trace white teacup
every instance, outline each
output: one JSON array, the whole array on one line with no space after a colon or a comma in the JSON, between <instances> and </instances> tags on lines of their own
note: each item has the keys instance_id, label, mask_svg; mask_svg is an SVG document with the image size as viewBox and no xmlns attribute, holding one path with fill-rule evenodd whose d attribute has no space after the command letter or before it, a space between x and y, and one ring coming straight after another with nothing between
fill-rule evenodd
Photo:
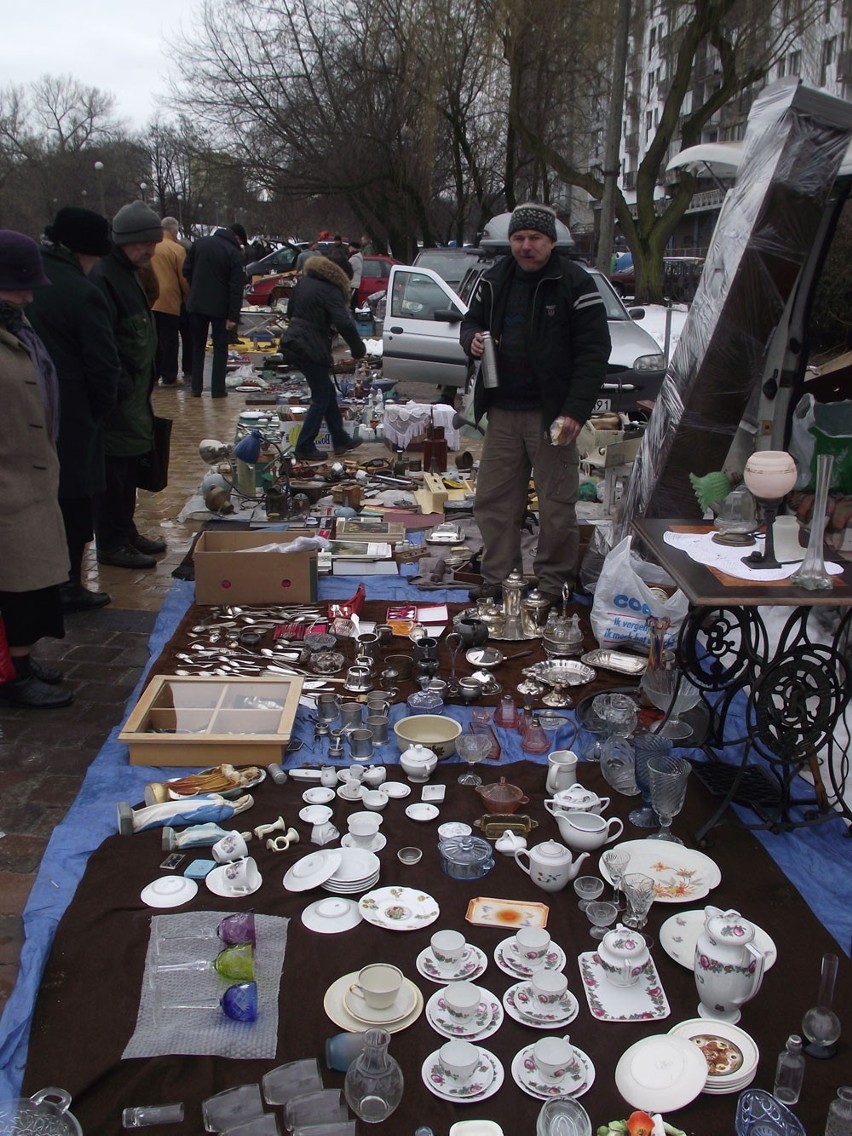
<instances>
[{"instance_id":1,"label":"white teacup","mask_svg":"<svg viewBox=\"0 0 852 1136\"><path fill-rule=\"evenodd\" d=\"M480 1057L478 1049L469 1042L463 1039L454 1039L445 1043L439 1050L438 1059L440 1064L448 1079L458 1085L463 1085L470 1081L479 1065Z\"/></svg>"},{"instance_id":2,"label":"white teacup","mask_svg":"<svg viewBox=\"0 0 852 1136\"><path fill-rule=\"evenodd\" d=\"M372 811L380 811L384 809L388 802L388 795L379 789L370 789L363 792L361 798L361 802L365 809Z\"/></svg>"},{"instance_id":3,"label":"white teacup","mask_svg":"<svg viewBox=\"0 0 852 1136\"><path fill-rule=\"evenodd\" d=\"M256 890L261 881L261 876L255 860L250 856L223 864L223 873L224 887L230 894L237 895L249 894Z\"/></svg>"},{"instance_id":4,"label":"white teacup","mask_svg":"<svg viewBox=\"0 0 852 1136\"><path fill-rule=\"evenodd\" d=\"M460 932L453 930L440 930L432 935L430 942L431 951L439 967L450 970L456 969L461 962L469 957L471 953L471 948L467 946L464 936Z\"/></svg>"},{"instance_id":5,"label":"white teacup","mask_svg":"<svg viewBox=\"0 0 852 1136\"><path fill-rule=\"evenodd\" d=\"M551 941L550 933L543 928L523 927L516 933L512 942L512 946L520 961L525 965L531 968L536 968L544 965Z\"/></svg>"},{"instance_id":6,"label":"white teacup","mask_svg":"<svg viewBox=\"0 0 852 1136\"><path fill-rule=\"evenodd\" d=\"M574 1052L567 1035L563 1038L555 1037L545 1037L536 1042L533 1048L532 1055L536 1068L543 1080L553 1083L563 1080L574 1060Z\"/></svg>"},{"instance_id":7,"label":"white teacup","mask_svg":"<svg viewBox=\"0 0 852 1136\"><path fill-rule=\"evenodd\" d=\"M367 849L371 848L383 819L376 811L360 811L352 814L348 819L348 829L355 846Z\"/></svg>"},{"instance_id":8,"label":"white teacup","mask_svg":"<svg viewBox=\"0 0 852 1136\"><path fill-rule=\"evenodd\" d=\"M366 767L356 764L354 764L349 767L349 772L348 780L351 782L360 784L366 771Z\"/></svg>"},{"instance_id":9,"label":"white teacup","mask_svg":"<svg viewBox=\"0 0 852 1136\"><path fill-rule=\"evenodd\" d=\"M479 987L469 982L455 982L446 987L443 997L447 1013L457 1024L464 1024L473 1020L482 998L482 993Z\"/></svg>"},{"instance_id":10,"label":"white teacup","mask_svg":"<svg viewBox=\"0 0 852 1136\"><path fill-rule=\"evenodd\" d=\"M374 963L366 966L359 971L357 982L351 984L349 989L353 995L362 999L370 1007L377 1010L386 1010L397 1000L404 976L397 967L383 963Z\"/></svg>"},{"instance_id":11,"label":"white teacup","mask_svg":"<svg viewBox=\"0 0 852 1136\"><path fill-rule=\"evenodd\" d=\"M538 970L532 976L529 982L530 996L534 1003L544 1010L560 1003L567 990L567 978L562 972L550 970Z\"/></svg>"},{"instance_id":12,"label":"white teacup","mask_svg":"<svg viewBox=\"0 0 852 1136\"><path fill-rule=\"evenodd\" d=\"M243 836L238 832L230 832L214 844L211 849L213 858L221 864L242 859L248 855L248 846Z\"/></svg>"}]
</instances>

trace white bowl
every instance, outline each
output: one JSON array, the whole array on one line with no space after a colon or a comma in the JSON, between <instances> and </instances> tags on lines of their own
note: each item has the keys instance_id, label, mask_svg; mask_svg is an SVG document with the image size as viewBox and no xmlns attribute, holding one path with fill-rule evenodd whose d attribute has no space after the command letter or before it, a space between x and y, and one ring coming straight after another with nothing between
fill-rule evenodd
<instances>
[{"instance_id":1,"label":"white bowl","mask_svg":"<svg viewBox=\"0 0 852 1136\"><path fill-rule=\"evenodd\" d=\"M398 747L401 753L414 744L419 743L433 751L439 759L447 758L455 754L457 738L462 734L462 726L452 719L441 715L431 714L403 717L393 727Z\"/></svg>"},{"instance_id":2,"label":"white bowl","mask_svg":"<svg viewBox=\"0 0 852 1136\"><path fill-rule=\"evenodd\" d=\"M373 811L382 811L386 806L389 799L387 794L377 789L369 789L362 792L361 803L365 809Z\"/></svg>"}]
</instances>

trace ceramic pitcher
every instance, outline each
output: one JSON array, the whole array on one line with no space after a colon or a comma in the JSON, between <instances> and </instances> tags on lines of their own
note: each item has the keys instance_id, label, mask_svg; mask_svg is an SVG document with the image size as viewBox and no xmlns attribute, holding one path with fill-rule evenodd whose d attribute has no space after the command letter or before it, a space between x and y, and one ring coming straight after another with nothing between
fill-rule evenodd
<instances>
[{"instance_id":1,"label":"ceramic pitcher","mask_svg":"<svg viewBox=\"0 0 852 1136\"><path fill-rule=\"evenodd\" d=\"M520 867L538 887L545 891L554 892L561 890L578 874L581 864L589 855L584 852L574 860L570 850L560 843L550 840L541 843L529 849L519 849L515 851L514 858Z\"/></svg>"},{"instance_id":2,"label":"ceramic pitcher","mask_svg":"<svg viewBox=\"0 0 852 1136\"><path fill-rule=\"evenodd\" d=\"M551 794L567 789L577 783L576 769L578 760L577 755L570 750L554 750L548 756L548 768L546 782L546 791Z\"/></svg>"},{"instance_id":3,"label":"ceramic pitcher","mask_svg":"<svg viewBox=\"0 0 852 1136\"><path fill-rule=\"evenodd\" d=\"M765 957L754 944L754 926L734 910L725 911L708 905L705 909L705 925L697 940L694 958L694 974L700 1001L698 1012L701 1017L718 1019L735 1024L740 1018L740 1006L755 996L760 989L765 969Z\"/></svg>"}]
</instances>

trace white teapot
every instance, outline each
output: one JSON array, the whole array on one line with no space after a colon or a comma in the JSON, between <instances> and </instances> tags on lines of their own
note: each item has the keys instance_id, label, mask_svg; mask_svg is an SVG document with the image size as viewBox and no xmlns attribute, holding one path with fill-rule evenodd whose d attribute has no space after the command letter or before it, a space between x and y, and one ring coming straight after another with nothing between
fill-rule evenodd
<instances>
[{"instance_id":1,"label":"white teapot","mask_svg":"<svg viewBox=\"0 0 852 1136\"><path fill-rule=\"evenodd\" d=\"M408 780L414 783L425 783L437 767L438 759L435 752L419 743L415 743L402 752L400 759L400 764L407 776Z\"/></svg>"},{"instance_id":2,"label":"white teapot","mask_svg":"<svg viewBox=\"0 0 852 1136\"><path fill-rule=\"evenodd\" d=\"M619 924L614 928L606 933L598 947L597 953L604 975L611 984L621 987L629 987L637 983L650 956L645 940L641 933Z\"/></svg>"},{"instance_id":3,"label":"white teapot","mask_svg":"<svg viewBox=\"0 0 852 1136\"><path fill-rule=\"evenodd\" d=\"M705 909L705 925L697 940L694 958L694 974L700 1001L698 1012L700 1016L735 1023L740 1019L740 1006L755 996L760 989L765 969L765 956L754 944L754 926L734 910L725 911L708 905Z\"/></svg>"},{"instance_id":4,"label":"white teapot","mask_svg":"<svg viewBox=\"0 0 852 1136\"><path fill-rule=\"evenodd\" d=\"M582 862L590 855L586 852L574 859L570 850L558 842L549 840L528 849L519 849L514 852L514 858L520 867L538 887L549 892L555 892L561 890L578 875ZM525 857L528 863L522 862Z\"/></svg>"}]
</instances>

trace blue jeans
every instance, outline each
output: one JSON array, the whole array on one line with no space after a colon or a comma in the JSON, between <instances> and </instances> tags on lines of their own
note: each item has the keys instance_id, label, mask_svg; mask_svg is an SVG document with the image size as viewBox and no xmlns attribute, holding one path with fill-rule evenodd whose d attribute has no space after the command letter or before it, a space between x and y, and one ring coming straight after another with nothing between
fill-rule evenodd
<instances>
[{"instance_id":1,"label":"blue jeans","mask_svg":"<svg viewBox=\"0 0 852 1136\"><path fill-rule=\"evenodd\" d=\"M345 430L342 417L337 400L337 391L331 379L328 365L302 362L297 365L304 375L310 389L311 401L298 436L296 447L297 456L313 446L324 417L335 449L343 449L351 439Z\"/></svg>"}]
</instances>

